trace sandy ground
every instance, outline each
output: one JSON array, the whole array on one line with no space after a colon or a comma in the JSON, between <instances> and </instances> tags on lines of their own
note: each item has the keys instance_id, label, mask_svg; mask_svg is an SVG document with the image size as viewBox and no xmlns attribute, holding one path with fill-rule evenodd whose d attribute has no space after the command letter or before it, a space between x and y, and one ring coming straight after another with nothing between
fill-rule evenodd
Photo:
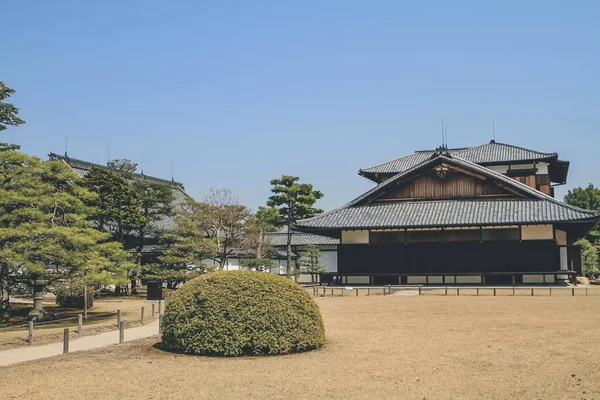
<instances>
[{"instance_id":1,"label":"sandy ground","mask_svg":"<svg viewBox=\"0 0 600 400\"><path fill-rule=\"evenodd\" d=\"M596 399L600 398L600 315L600 297L559 297L389 296L353 297L318 298L326 324L328 342L324 348L308 353L273 357L224 359L170 354L152 346L159 341L158 337L113 347L0 368L0 398L47 399L92 398L170 399L327 398L339 399L392 398L425 399Z\"/></svg>"},{"instance_id":2,"label":"sandy ground","mask_svg":"<svg viewBox=\"0 0 600 400\"><path fill-rule=\"evenodd\" d=\"M69 328L72 338L97 334L108 331L117 330L115 315L95 317L95 315L114 313L120 308L122 320L126 321L128 327L140 326L141 307L145 307L144 316L144 322L148 323L152 321L151 311L152 303L147 301L140 297L133 297L123 296L100 299L94 301L94 305L88 312L89 319L84 324L82 335L77 334L77 320L59 321L47 324L36 325L34 329L34 345L38 345L62 341L64 328ZM18 328L6 327L0 329L0 351L17 347L28 346L28 328L24 327ZM45 309L54 311L58 310L55 306L44 304ZM84 313L77 310L67 313L76 317L78 313ZM158 318L158 305L155 305L155 319Z\"/></svg>"}]
</instances>

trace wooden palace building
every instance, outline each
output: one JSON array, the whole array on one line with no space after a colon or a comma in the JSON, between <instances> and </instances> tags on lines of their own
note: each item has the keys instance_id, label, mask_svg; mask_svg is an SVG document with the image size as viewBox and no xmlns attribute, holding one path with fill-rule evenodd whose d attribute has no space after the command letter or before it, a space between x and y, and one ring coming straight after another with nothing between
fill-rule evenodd
<instances>
[{"instance_id":1,"label":"wooden palace building","mask_svg":"<svg viewBox=\"0 0 600 400\"><path fill-rule=\"evenodd\" d=\"M337 271L323 277L340 284L487 284L551 283L581 274L580 248L572 243L584 236L600 219L600 213L571 206L554 198L553 185L566 183L569 163L558 159L557 153L543 153L493 141L483 145L458 149L439 148L431 151L419 151L401 158L358 171L360 175L375 182L376 186L342 207L309 219L297 221L296 230L338 238Z\"/></svg>"}]
</instances>

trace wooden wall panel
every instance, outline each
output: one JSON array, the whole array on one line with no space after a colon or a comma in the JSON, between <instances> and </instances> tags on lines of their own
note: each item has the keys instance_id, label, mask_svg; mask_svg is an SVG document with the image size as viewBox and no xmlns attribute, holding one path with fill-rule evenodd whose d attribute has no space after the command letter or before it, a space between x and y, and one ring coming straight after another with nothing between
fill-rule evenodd
<instances>
[{"instance_id":1,"label":"wooden wall panel","mask_svg":"<svg viewBox=\"0 0 600 400\"><path fill-rule=\"evenodd\" d=\"M440 178L434 175L423 175L412 181L400 186L397 190L392 190L380 198L384 199L425 199L448 198L475 197L498 194L508 194L505 190L491 183L487 183L477 178L459 173L451 172L444 178Z\"/></svg>"}]
</instances>

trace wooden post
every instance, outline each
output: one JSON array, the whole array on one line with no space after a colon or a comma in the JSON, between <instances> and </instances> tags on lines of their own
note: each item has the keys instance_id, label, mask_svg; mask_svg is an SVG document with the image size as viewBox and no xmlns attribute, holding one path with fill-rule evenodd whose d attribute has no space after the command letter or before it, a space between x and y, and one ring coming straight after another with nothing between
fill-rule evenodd
<instances>
[{"instance_id":1,"label":"wooden post","mask_svg":"<svg viewBox=\"0 0 600 400\"><path fill-rule=\"evenodd\" d=\"M446 285L445 290L445 296L447 296L448 292L448 288Z\"/></svg>"},{"instance_id":2,"label":"wooden post","mask_svg":"<svg viewBox=\"0 0 600 400\"><path fill-rule=\"evenodd\" d=\"M331 297L335 296L334 295L334 290L332 287L331 292Z\"/></svg>"},{"instance_id":3,"label":"wooden post","mask_svg":"<svg viewBox=\"0 0 600 400\"><path fill-rule=\"evenodd\" d=\"M154 320L155 316L155 305L156 304L152 303L151 314L152 312L152 317Z\"/></svg>"},{"instance_id":4,"label":"wooden post","mask_svg":"<svg viewBox=\"0 0 600 400\"><path fill-rule=\"evenodd\" d=\"M69 328L64 328L63 343L63 354L67 354L69 351Z\"/></svg>"},{"instance_id":5,"label":"wooden post","mask_svg":"<svg viewBox=\"0 0 600 400\"><path fill-rule=\"evenodd\" d=\"M83 318L82 314L79 314L78 317L78 334L81 335L82 333L83 322Z\"/></svg>"},{"instance_id":6,"label":"wooden post","mask_svg":"<svg viewBox=\"0 0 600 400\"><path fill-rule=\"evenodd\" d=\"M163 332L162 331L163 315L159 315L159 333Z\"/></svg>"},{"instance_id":7,"label":"wooden post","mask_svg":"<svg viewBox=\"0 0 600 400\"><path fill-rule=\"evenodd\" d=\"M88 284L84 283L84 316L87 321L88 314L87 309L87 285Z\"/></svg>"},{"instance_id":8,"label":"wooden post","mask_svg":"<svg viewBox=\"0 0 600 400\"><path fill-rule=\"evenodd\" d=\"M422 294L422 288L420 284L419 285L419 289L418 287L419 292L419 296L423 295Z\"/></svg>"},{"instance_id":9,"label":"wooden post","mask_svg":"<svg viewBox=\"0 0 600 400\"><path fill-rule=\"evenodd\" d=\"M457 290L457 296L460 296L460 288L455 289Z\"/></svg>"},{"instance_id":10,"label":"wooden post","mask_svg":"<svg viewBox=\"0 0 600 400\"><path fill-rule=\"evenodd\" d=\"M476 296L479 296L479 288L477 288L476 291Z\"/></svg>"},{"instance_id":11,"label":"wooden post","mask_svg":"<svg viewBox=\"0 0 600 400\"><path fill-rule=\"evenodd\" d=\"M28 340L28 344L31 345L33 344L33 337L34 321L29 321L29 331Z\"/></svg>"},{"instance_id":12,"label":"wooden post","mask_svg":"<svg viewBox=\"0 0 600 400\"><path fill-rule=\"evenodd\" d=\"M367 296L371 295L370 294L370 288L368 288L367 291Z\"/></svg>"},{"instance_id":13,"label":"wooden post","mask_svg":"<svg viewBox=\"0 0 600 400\"><path fill-rule=\"evenodd\" d=\"M120 327L121 319L121 310L117 310L117 327Z\"/></svg>"},{"instance_id":14,"label":"wooden post","mask_svg":"<svg viewBox=\"0 0 600 400\"><path fill-rule=\"evenodd\" d=\"M360 295L359 294L359 290L360 289L356 288L356 296Z\"/></svg>"},{"instance_id":15,"label":"wooden post","mask_svg":"<svg viewBox=\"0 0 600 400\"><path fill-rule=\"evenodd\" d=\"M496 296L496 288L494 288L493 291L493 295Z\"/></svg>"},{"instance_id":16,"label":"wooden post","mask_svg":"<svg viewBox=\"0 0 600 400\"><path fill-rule=\"evenodd\" d=\"M513 285L512 290L512 296L515 296L515 288Z\"/></svg>"},{"instance_id":17,"label":"wooden post","mask_svg":"<svg viewBox=\"0 0 600 400\"><path fill-rule=\"evenodd\" d=\"M141 310L141 316L140 321L142 326L144 323L144 308L142 305Z\"/></svg>"},{"instance_id":18,"label":"wooden post","mask_svg":"<svg viewBox=\"0 0 600 400\"><path fill-rule=\"evenodd\" d=\"M552 294L552 287L550 287L549 290L549 295L551 298Z\"/></svg>"},{"instance_id":19,"label":"wooden post","mask_svg":"<svg viewBox=\"0 0 600 400\"><path fill-rule=\"evenodd\" d=\"M572 296L575 296L575 288L572 288Z\"/></svg>"},{"instance_id":20,"label":"wooden post","mask_svg":"<svg viewBox=\"0 0 600 400\"><path fill-rule=\"evenodd\" d=\"M124 342L124 337L125 321L121 321L119 325L119 344L125 343Z\"/></svg>"},{"instance_id":21,"label":"wooden post","mask_svg":"<svg viewBox=\"0 0 600 400\"><path fill-rule=\"evenodd\" d=\"M326 289L327 288L323 287L323 297L327 296L326 295Z\"/></svg>"},{"instance_id":22,"label":"wooden post","mask_svg":"<svg viewBox=\"0 0 600 400\"><path fill-rule=\"evenodd\" d=\"M534 296L534 288L531 288L531 296Z\"/></svg>"},{"instance_id":23,"label":"wooden post","mask_svg":"<svg viewBox=\"0 0 600 400\"><path fill-rule=\"evenodd\" d=\"M162 308L162 300L159 299L158 302L158 313L159 315L163 312L161 310Z\"/></svg>"},{"instance_id":24,"label":"wooden post","mask_svg":"<svg viewBox=\"0 0 600 400\"><path fill-rule=\"evenodd\" d=\"M385 285L383 288L383 294L385 297L386 294Z\"/></svg>"}]
</instances>

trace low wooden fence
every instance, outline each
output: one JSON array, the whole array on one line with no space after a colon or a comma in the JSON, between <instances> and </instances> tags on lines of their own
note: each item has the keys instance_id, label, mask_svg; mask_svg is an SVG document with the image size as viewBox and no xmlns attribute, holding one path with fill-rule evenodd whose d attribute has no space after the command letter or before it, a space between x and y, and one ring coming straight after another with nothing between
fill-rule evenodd
<instances>
[{"instance_id":1,"label":"low wooden fence","mask_svg":"<svg viewBox=\"0 0 600 400\"><path fill-rule=\"evenodd\" d=\"M121 310L118 309L114 312L89 315L85 318L84 314L79 314L75 317L59 318L54 320L37 322L29 321L28 324L16 325L0 328L0 332L13 332L17 333L21 330L25 331L27 328L27 338L22 338L18 337L13 339L0 341L0 344L12 343L19 341L27 341L29 346L34 344L34 338L57 336L58 332L44 335L34 335L34 329L37 327L48 327L54 324L61 324L69 321L73 321L77 320L77 327L76 331L79 336L83 335L84 325L84 321L96 318L113 316L115 319L115 325L120 332L120 341L122 344L123 338L123 332L128 323L122 319ZM163 301L159 301L151 303L151 309L148 310L152 321L158 316L159 320L159 326L162 321L163 308L168 304L165 298L163 307ZM135 319L133 322L139 322L143 326L147 321L146 306L141 306L139 320ZM63 333L63 341L65 352L68 352L68 347L70 328L64 328Z\"/></svg>"},{"instance_id":2,"label":"low wooden fence","mask_svg":"<svg viewBox=\"0 0 600 400\"><path fill-rule=\"evenodd\" d=\"M360 287L340 286L336 287L328 286L312 286L313 297L359 296L359 293L367 296L374 295L391 295L392 291L415 291L415 295L422 296L427 292L438 291L443 291L443 295L446 296L450 294L458 296L463 295L479 296L481 292L490 293L494 296L499 295L501 290L504 293L509 292L509 295L516 296L518 291L522 293L524 291L531 296L538 294L552 296L554 291L570 292L571 297L577 294L588 296L588 287L553 286L555 287L541 286L464 286L460 287L454 286L424 286L420 285L408 286L404 285L402 286L384 285L386 286L368 286Z\"/></svg>"}]
</instances>

